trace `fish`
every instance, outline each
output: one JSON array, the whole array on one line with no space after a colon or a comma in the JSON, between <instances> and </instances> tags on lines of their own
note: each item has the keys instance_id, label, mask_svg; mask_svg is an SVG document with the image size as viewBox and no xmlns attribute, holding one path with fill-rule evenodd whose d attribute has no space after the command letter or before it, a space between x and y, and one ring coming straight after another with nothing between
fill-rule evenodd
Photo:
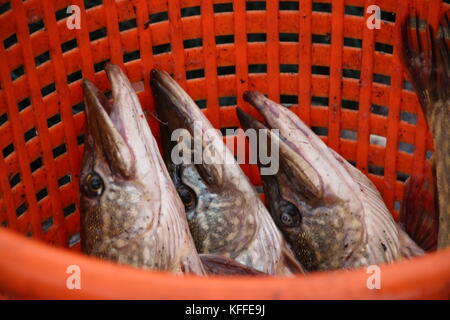
<instances>
[{"instance_id":1,"label":"fish","mask_svg":"<svg viewBox=\"0 0 450 320\"><path fill-rule=\"evenodd\" d=\"M267 127L243 110L237 107L237 116L243 128L265 129L278 129L280 132L267 131L268 139L276 141L279 149L279 171L275 174L261 176L270 214L290 244L298 260L307 271L316 271L354 268L383 263L391 263L404 256L408 257L424 254L422 250L397 226L373 183L360 171L331 149L298 117L289 109L278 104L256 91L246 91L243 98L257 109L267 123Z\"/></svg>"},{"instance_id":2,"label":"fish","mask_svg":"<svg viewBox=\"0 0 450 320\"><path fill-rule=\"evenodd\" d=\"M154 68L151 72L151 86L155 100L157 113L160 123L160 133L164 160L185 207L188 223L198 251L202 254L214 254L229 258L249 267L269 275L291 275L295 273L303 273L303 268L296 259L288 244L274 223L256 191L223 141L220 131L216 130L191 98L168 73ZM203 155L211 155L209 159L203 158L197 161L174 161L172 152L178 147L191 160L198 151L194 145L200 145L204 151ZM180 128L187 135L171 140Z\"/></svg>"},{"instance_id":3,"label":"fish","mask_svg":"<svg viewBox=\"0 0 450 320\"><path fill-rule=\"evenodd\" d=\"M435 184L437 192L439 220L438 224L437 247L441 248L450 247L450 121L450 75L450 49L448 43L450 36L450 10L444 13L441 19L439 28L435 30L430 24L425 25L425 32L421 31L418 13L413 11L410 18L405 19L401 25L403 49L403 61L410 78L434 141L435 151L434 155L436 176Z\"/></svg>"},{"instance_id":4,"label":"fish","mask_svg":"<svg viewBox=\"0 0 450 320\"><path fill-rule=\"evenodd\" d=\"M113 102L111 104L105 96L91 81L84 79L82 83L86 110L87 132L80 176L80 220L81 250L86 254L140 268L162 270L177 274L193 273L204 276L206 272L196 250L186 219L183 205L173 184L159 152L158 145L150 129L137 96L124 72L117 65L109 64L104 68L111 84Z\"/></svg>"}]
</instances>

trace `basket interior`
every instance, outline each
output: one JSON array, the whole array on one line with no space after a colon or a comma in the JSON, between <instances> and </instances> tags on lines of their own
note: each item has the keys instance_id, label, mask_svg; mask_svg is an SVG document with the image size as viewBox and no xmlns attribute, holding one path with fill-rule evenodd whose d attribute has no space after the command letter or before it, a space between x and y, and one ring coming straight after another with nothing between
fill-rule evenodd
<instances>
[{"instance_id":1,"label":"basket interior","mask_svg":"<svg viewBox=\"0 0 450 320\"><path fill-rule=\"evenodd\" d=\"M235 128L239 124L234 110L236 105L251 110L242 97L244 90L255 89L291 108L330 146L368 175L378 188L395 218L398 213L403 193L403 184L409 175L422 172L433 150L432 141L416 97L404 71L398 49L400 42L395 23L406 11L407 1L382 0L377 3L381 8L381 29L369 30L366 26L366 1L357 0L285 1L207 1L193 0L171 1L162 0L142 1L76 1L12 0L0 2L0 184L0 225L59 246L79 249L78 177L83 149L84 121L81 81L83 77L90 79L102 90L109 91L109 85L102 67L109 61L120 65L135 85L154 134L158 139L158 123L152 115L154 108L149 83L149 71L154 67L166 70L184 87L217 128ZM449 7L448 2L434 1L415 1L421 16L433 23L437 22L441 12ZM66 11L70 3L81 7L81 29L69 30L66 24L69 15ZM243 169L257 187L261 183L256 166L243 165Z\"/></svg>"}]
</instances>

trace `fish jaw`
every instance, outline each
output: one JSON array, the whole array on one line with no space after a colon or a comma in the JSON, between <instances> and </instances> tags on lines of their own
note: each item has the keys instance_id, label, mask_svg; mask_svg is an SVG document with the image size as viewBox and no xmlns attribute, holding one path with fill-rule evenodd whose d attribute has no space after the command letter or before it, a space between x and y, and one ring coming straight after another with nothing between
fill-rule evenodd
<instances>
[{"instance_id":1,"label":"fish jaw","mask_svg":"<svg viewBox=\"0 0 450 320\"><path fill-rule=\"evenodd\" d=\"M273 102L257 92L246 92L244 96L262 115L271 129L278 128L281 136L271 135L271 139L278 139L280 146L280 171L274 176L262 177L269 207L273 218L290 243L300 262L309 270L318 270L356 267L369 264L394 261L400 257L398 230L380 195L369 179L339 155L329 148L294 114L286 108ZM248 119L240 122L254 126L254 121Z\"/></svg>"},{"instance_id":2,"label":"fish jaw","mask_svg":"<svg viewBox=\"0 0 450 320\"><path fill-rule=\"evenodd\" d=\"M82 251L91 255L142 268L165 270L176 273L189 272L204 274L204 270L195 249L184 215L182 204L164 166L155 140L145 119L138 99L125 75L117 66L109 65L105 69L110 80L114 100L111 104L93 84L86 80L83 82L85 99L87 124L87 139L80 178L80 199Z\"/></svg>"},{"instance_id":3,"label":"fish jaw","mask_svg":"<svg viewBox=\"0 0 450 320\"><path fill-rule=\"evenodd\" d=\"M256 192L224 143L220 131L215 129L194 102L165 71L153 70L151 76L151 83L156 102L158 116L161 121L160 128L165 161L174 182L180 193L190 192L196 199L192 206L186 204L186 211L191 230L199 252L218 254L232 258L243 264L269 274L289 274L302 271L300 264L291 261L293 257L284 240L274 224ZM217 161L208 163L203 159L198 163L183 163L175 164L170 155L175 144L171 139L173 132L181 128L190 133L189 140L193 143L189 146L183 145L183 152L190 154L191 160L195 151L193 147L196 142L204 149L216 151L218 155ZM284 261L290 262L288 268Z\"/></svg>"}]
</instances>

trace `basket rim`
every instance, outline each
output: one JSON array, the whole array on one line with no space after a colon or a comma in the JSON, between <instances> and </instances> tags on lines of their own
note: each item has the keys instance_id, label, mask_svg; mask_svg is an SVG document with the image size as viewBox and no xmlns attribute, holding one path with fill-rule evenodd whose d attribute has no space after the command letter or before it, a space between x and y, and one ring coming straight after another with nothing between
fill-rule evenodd
<instances>
[{"instance_id":1,"label":"basket rim","mask_svg":"<svg viewBox=\"0 0 450 320\"><path fill-rule=\"evenodd\" d=\"M31 240L12 230L0 229L0 292L11 294L15 297L37 299L218 299L402 299L433 298L450 299L450 248L431 253L426 256L380 266L381 274L381 290L368 290L366 283L370 274L363 268L352 270L340 270L328 272L319 272L304 276L290 277L231 277L219 276L201 277L193 275L179 276L160 271L151 271L134 268L87 256L77 252L55 247L43 242ZM67 278L71 275L66 272L68 265L79 265L81 270L81 290L69 290L66 286Z\"/></svg>"}]
</instances>

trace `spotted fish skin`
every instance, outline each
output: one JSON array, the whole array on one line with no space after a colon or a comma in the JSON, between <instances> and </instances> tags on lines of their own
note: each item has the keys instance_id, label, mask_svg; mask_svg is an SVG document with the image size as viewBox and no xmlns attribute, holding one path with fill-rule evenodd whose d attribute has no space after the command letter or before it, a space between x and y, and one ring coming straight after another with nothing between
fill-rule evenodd
<instances>
[{"instance_id":1,"label":"spotted fish skin","mask_svg":"<svg viewBox=\"0 0 450 320\"><path fill-rule=\"evenodd\" d=\"M175 185L184 202L191 232L195 240L196 246L200 253L213 253L234 259L240 263L270 275L289 275L303 271L281 233L277 228L255 190L225 145L221 133L215 129L187 93L164 71L154 69L152 73L151 84L160 120L161 136L165 161ZM171 142L171 134L181 128L188 130L190 137L182 147L183 153L192 157L194 152L193 147L198 144L224 158L212 163L203 162L193 164L187 163L175 164L171 157L171 153L175 145L180 146L179 142ZM192 142L189 146L188 141Z\"/></svg>"},{"instance_id":2,"label":"spotted fish skin","mask_svg":"<svg viewBox=\"0 0 450 320\"><path fill-rule=\"evenodd\" d=\"M290 110L272 101L256 91L247 91L243 97L260 112L271 129L279 129L280 136L271 132L269 137L278 143L280 158L280 169L276 175L262 177L264 188L270 213L292 247L298 259L307 271L326 270L360 267L375 264L393 262L404 256L420 255L423 251L414 244L403 231L399 229L385 205L379 193L371 181L360 171L351 165L337 153L326 146L324 142ZM265 128L267 127L242 110L238 109L238 117L245 128Z\"/></svg>"},{"instance_id":3,"label":"spotted fish skin","mask_svg":"<svg viewBox=\"0 0 450 320\"><path fill-rule=\"evenodd\" d=\"M87 135L80 178L81 246L84 253L105 259L146 269L154 269L167 271L177 274L191 273L202 275L206 273L195 248L186 219L183 205L177 193L161 158L158 147L145 118L137 96L124 73L116 65L107 65L105 69L111 84L113 99L112 105L106 98L89 80L83 80L87 123Z\"/></svg>"},{"instance_id":4,"label":"spotted fish skin","mask_svg":"<svg viewBox=\"0 0 450 320\"><path fill-rule=\"evenodd\" d=\"M450 247L450 120L450 74L450 48L448 44L450 36L450 10L443 14L438 31L434 30L430 25L426 25L425 32L421 32L418 14L413 12L410 19L405 19L402 24L403 48L403 61L410 74L413 86L417 94L420 104L425 115L434 140L435 150L434 158L435 163L439 218L438 248Z\"/></svg>"}]
</instances>

